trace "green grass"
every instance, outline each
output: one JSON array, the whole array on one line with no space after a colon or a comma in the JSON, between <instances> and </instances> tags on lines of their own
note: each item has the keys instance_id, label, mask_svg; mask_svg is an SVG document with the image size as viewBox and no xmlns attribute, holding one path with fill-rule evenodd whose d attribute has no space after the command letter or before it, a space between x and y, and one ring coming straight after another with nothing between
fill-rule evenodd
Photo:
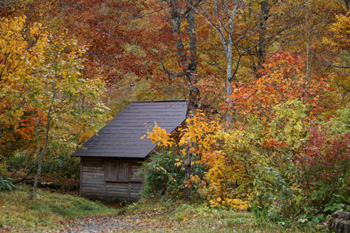
<instances>
[{"instance_id":1,"label":"green grass","mask_svg":"<svg viewBox=\"0 0 350 233\"><path fill-rule=\"evenodd\" d=\"M108 207L98 202L91 201L78 197L66 194L54 193L49 191L39 190L35 199L31 201L27 198L31 188L27 186L23 186L16 190L5 192L0 192L0 230L18 231L18 232L38 230L49 228L52 226L59 225L59 222L67 218L83 216L102 215L115 215L119 213L119 209Z\"/></svg>"},{"instance_id":2,"label":"green grass","mask_svg":"<svg viewBox=\"0 0 350 233\"><path fill-rule=\"evenodd\" d=\"M231 210L217 209L210 208L203 205L185 203L181 201L173 202L156 202L144 201L125 207L124 217L129 217L136 216L148 223L148 227L141 229L132 229L127 231L132 232L312 232L312 229L306 229L295 223L290 223L286 226L281 226L284 224L267 221L261 222L257 222L252 213L246 212L239 212Z\"/></svg>"},{"instance_id":3,"label":"green grass","mask_svg":"<svg viewBox=\"0 0 350 233\"><path fill-rule=\"evenodd\" d=\"M267 220L257 222L252 213L229 210L211 208L197 203L190 203L182 201L168 201L162 202L158 201L144 200L122 207L115 208L103 205L103 203L91 201L75 196L54 192L39 190L36 200L30 201L28 199L29 187L23 186L20 190L16 190L9 192L0 192L0 232L53 232L62 229L62 225L75 224L70 218L85 216L104 216L109 215L113 218L118 218L122 221L127 221L132 224L123 228L123 223L118 231L122 232L244 232L312 232L312 229L303 228L296 223L292 223L284 224L271 222Z\"/></svg>"}]
</instances>

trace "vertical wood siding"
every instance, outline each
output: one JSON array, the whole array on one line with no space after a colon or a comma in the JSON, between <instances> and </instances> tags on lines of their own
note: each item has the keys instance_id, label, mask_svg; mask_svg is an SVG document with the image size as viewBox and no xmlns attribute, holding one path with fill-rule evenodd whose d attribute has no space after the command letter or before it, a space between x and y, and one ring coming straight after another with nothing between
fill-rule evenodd
<instances>
[{"instance_id":1,"label":"vertical wood siding","mask_svg":"<svg viewBox=\"0 0 350 233\"><path fill-rule=\"evenodd\" d=\"M140 192L142 191L142 177L136 173L141 169L142 164L138 163L143 160L111 158L99 158L81 157L81 182L80 191L81 195L85 197L109 200L128 201L135 201L141 198Z\"/></svg>"}]
</instances>

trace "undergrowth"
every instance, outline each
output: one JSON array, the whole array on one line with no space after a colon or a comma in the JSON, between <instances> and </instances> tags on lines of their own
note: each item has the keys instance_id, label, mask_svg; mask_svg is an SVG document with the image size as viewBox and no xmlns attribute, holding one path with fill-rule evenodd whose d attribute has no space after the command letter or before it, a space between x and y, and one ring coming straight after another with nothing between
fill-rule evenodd
<instances>
[{"instance_id":1,"label":"undergrowth","mask_svg":"<svg viewBox=\"0 0 350 233\"><path fill-rule=\"evenodd\" d=\"M124 208L124 216L137 216L138 218L148 222L149 224L147 228L139 229L132 232L218 232L313 232L314 229L303 227L297 223L290 223L288 226L264 219L264 221L258 221L254 213L243 211L236 211L232 209L212 208L204 204L174 200L165 201L161 202L153 200L146 200L144 199L136 203L130 205Z\"/></svg>"},{"instance_id":2,"label":"undergrowth","mask_svg":"<svg viewBox=\"0 0 350 233\"><path fill-rule=\"evenodd\" d=\"M59 225L59 222L67 218L83 216L104 215L117 215L121 209L119 209L108 207L98 202L91 201L78 197L67 194L62 194L44 190L39 190L36 198L31 201L28 200L29 186L20 186L19 189L5 192L0 192L0 232L3 230L23 232L24 231L36 231L42 229L46 229L50 227Z\"/></svg>"},{"instance_id":3,"label":"undergrowth","mask_svg":"<svg viewBox=\"0 0 350 233\"><path fill-rule=\"evenodd\" d=\"M136 221L144 223L143 227L137 227L137 225L120 224L120 229L115 229L122 232L310 232L315 231L311 228L306 228L296 222L285 225L271 221L267 218L257 220L256 216L252 212L242 211L236 211L232 209L214 208L195 200L187 201L171 199L166 201L162 201L151 199L143 199L135 203L129 203L122 208L119 206L116 208L111 207L113 203L107 206L101 202L87 200L76 196L43 190L39 190L36 200L28 201L29 186L20 186L18 189L5 192L0 192L0 232L56 232L63 229L65 225L77 224L77 222L69 220L70 218L87 216L104 216L108 215L112 218L120 219L120 221ZM98 218L91 217L97 222ZM123 228L126 226L130 228Z\"/></svg>"}]
</instances>

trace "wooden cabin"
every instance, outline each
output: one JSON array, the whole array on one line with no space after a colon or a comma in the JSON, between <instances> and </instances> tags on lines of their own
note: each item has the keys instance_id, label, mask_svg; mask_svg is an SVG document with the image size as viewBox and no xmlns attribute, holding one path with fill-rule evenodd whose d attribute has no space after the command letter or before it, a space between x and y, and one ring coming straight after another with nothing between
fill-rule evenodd
<instances>
[{"instance_id":1,"label":"wooden cabin","mask_svg":"<svg viewBox=\"0 0 350 233\"><path fill-rule=\"evenodd\" d=\"M132 103L113 119L95 135L88 140L83 146L75 151L71 156L81 157L80 170L80 194L86 198L123 201L135 201L140 199L142 187L143 179L138 173L142 166L141 162L145 161L157 146L149 140L140 138L147 133L147 129L152 130L155 122L169 133L175 131L182 122L186 119L187 105L186 101L138 101Z\"/></svg>"}]
</instances>

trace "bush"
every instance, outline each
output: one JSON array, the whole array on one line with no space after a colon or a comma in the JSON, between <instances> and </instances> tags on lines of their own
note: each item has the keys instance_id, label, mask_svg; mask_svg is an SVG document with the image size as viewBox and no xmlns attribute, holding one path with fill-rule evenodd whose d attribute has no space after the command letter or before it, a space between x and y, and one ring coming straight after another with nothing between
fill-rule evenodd
<instances>
[{"instance_id":1,"label":"bush","mask_svg":"<svg viewBox=\"0 0 350 233\"><path fill-rule=\"evenodd\" d=\"M305 182L304 188L314 206L315 205L322 209L339 197L345 197L350 196L350 133L341 133L332 129L329 124L318 124L310 128L311 133L311 137L305 147L306 155L301 160L301 169L303 173L303 179Z\"/></svg>"},{"instance_id":2,"label":"bush","mask_svg":"<svg viewBox=\"0 0 350 233\"><path fill-rule=\"evenodd\" d=\"M36 161L33 155L30 151L24 150L18 150L12 155L8 156L6 163L7 170L8 170L11 172L17 172L22 171L25 173L30 170L33 166L36 166Z\"/></svg>"},{"instance_id":3,"label":"bush","mask_svg":"<svg viewBox=\"0 0 350 233\"><path fill-rule=\"evenodd\" d=\"M59 180L64 180L66 179L79 181L80 169L80 159L78 158L65 155L54 155L47 158L43 165L43 176L48 176L48 177L52 176Z\"/></svg>"},{"instance_id":4,"label":"bush","mask_svg":"<svg viewBox=\"0 0 350 233\"><path fill-rule=\"evenodd\" d=\"M278 167L269 166L271 167L264 166L260 163L258 166L254 181L254 193L252 202L255 207L255 211L260 210L267 213L267 217L271 220L284 220L289 218L293 218L303 209L302 205L305 198L300 188L299 177L294 166L292 161L285 160L287 167L281 171Z\"/></svg>"},{"instance_id":5,"label":"bush","mask_svg":"<svg viewBox=\"0 0 350 233\"><path fill-rule=\"evenodd\" d=\"M47 155L44 159L42 170L42 181L48 183L55 182L56 187L67 188L69 189L78 183L80 174L79 158L68 156L70 155ZM37 168L37 160L27 151L18 151L13 155L8 157L6 161L6 166L8 171L12 174L16 174L18 179L24 177L29 173L28 179L31 179Z\"/></svg>"},{"instance_id":6,"label":"bush","mask_svg":"<svg viewBox=\"0 0 350 233\"><path fill-rule=\"evenodd\" d=\"M17 188L15 184L13 184L12 179L9 177L4 176L0 175L0 191L8 191L13 190Z\"/></svg>"},{"instance_id":7,"label":"bush","mask_svg":"<svg viewBox=\"0 0 350 233\"><path fill-rule=\"evenodd\" d=\"M161 152L156 152L150 157L149 161L145 162L143 168L143 172L145 176L143 195L146 197L159 197L165 193L170 197L175 196L181 196L181 193L183 193L183 183L185 174L183 170L179 167L175 166L176 160L180 157L173 153L162 148Z\"/></svg>"},{"instance_id":8,"label":"bush","mask_svg":"<svg viewBox=\"0 0 350 233\"><path fill-rule=\"evenodd\" d=\"M183 167L174 165L180 163L178 162L184 158L172 149L169 150L164 148L159 152L154 153L149 160L144 163L143 169L142 173L146 176L145 177L143 192L143 196L151 198L158 198L164 195L168 198L182 198L184 190L184 182L185 172ZM194 167L194 175L202 177L205 171L203 164Z\"/></svg>"},{"instance_id":9,"label":"bush","mask_svg":"<svg viewBox=\"0 0 350 233\"><path fill-rule=\"evenodd\" d=\"M297 160L303 152L304 145L308 138L306 107L300 101L295 100L282 103L277 105L273 108L274 112L273 117L267 121L262 121L257 118L252 118L247 127L247 135L251 135L250 157L246 157L249 165L249 171L254 178L253 185L253 193L251 196L251 201L254 211L261 211L271 220L280 221L284 221L289 218L293 218L302 212L305 199L301 186L300 173Z\"/></svg>"},{"instance_id":10,"label":"bush","mask_svg":"<svg viewBox=\"0 0 350 233\"><path fill-rule=\"evenodd\" d=\"M307 119L301 104L293 100L275 107L275 114L265 130L265 137L259 137L258 143L252 144L251 154L255 157L256 165L250 167L254 173L254 194L252 200L255 212L260 211L270 219L281 220L298 218L300 222L306 223L310 226L323 220L326 215L341 209L349 204L350 188L350 119L350 111L346 109L338 111L338 116L334 117L329 120L308 123L312 127L306 127Z\"/></svg>"}]
</instances>

